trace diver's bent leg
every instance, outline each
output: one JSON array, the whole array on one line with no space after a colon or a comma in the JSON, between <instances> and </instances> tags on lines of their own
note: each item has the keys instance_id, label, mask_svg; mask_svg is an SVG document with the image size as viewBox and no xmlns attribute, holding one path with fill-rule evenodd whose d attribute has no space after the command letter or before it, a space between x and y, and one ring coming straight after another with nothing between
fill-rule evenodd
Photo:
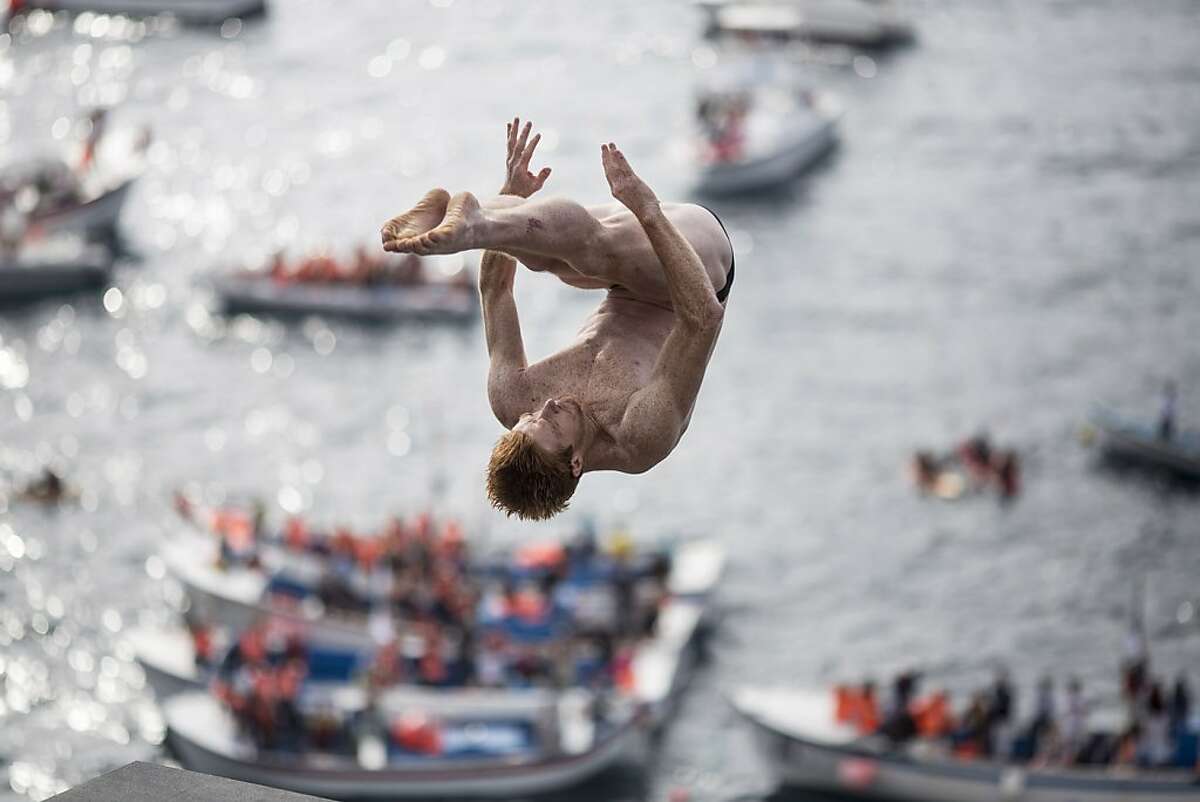
<instances>
[{"instance_id":1,"label":"diver's bent leg","mask_svg":"<svg viewBox=\"0 0 1200 802\"><path fill-rule=\"evenodd\" d=\"M462 193L447 200L441 220L423 231L414 232L432 216L420 206L393 219L384 229L384 248L390 251L423 254L446 254L475 249L488 249L525 254L565 263L584 275L598 277L612 261L611 254L604 253L608 239L599 220L580 204L566 199L525 200L508 196L489 198L481 203L472 193Z\"/></svg>"}]
</instances>

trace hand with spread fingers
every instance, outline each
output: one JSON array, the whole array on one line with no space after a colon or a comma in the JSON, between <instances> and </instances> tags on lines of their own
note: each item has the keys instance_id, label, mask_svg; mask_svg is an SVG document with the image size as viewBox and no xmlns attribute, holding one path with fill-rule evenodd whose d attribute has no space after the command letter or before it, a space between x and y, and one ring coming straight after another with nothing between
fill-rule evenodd
<instances>
[{"instance_id":1,"label":"hand with spread fingers","mask_svg":"<svg viewBox=\"0 0 1200 802\"><path fill-rule=\"evenodd\" d=\"M659 205L658 199L653 191L633 170L625 156L612 142L601 146L602 164L613 196L637 216L654 209Z\"/></svg>"},{"instance_id":2,"label":"hand with spread fingers","mask_svg":"<svg viewBox=\"0 0 1200 802\"><path fill-rule=\"evenodd\" d=\"M512 195L527 198L542 188L551 173L551 167L542 168L535 176L528 168L535 149L541 139L540 133L529 139L533 123L527 122L521 127L519 118L514 118L512 122L507 124L507 146L506 179L500 191L501 195Z\"/></svg>"}]
</instances>

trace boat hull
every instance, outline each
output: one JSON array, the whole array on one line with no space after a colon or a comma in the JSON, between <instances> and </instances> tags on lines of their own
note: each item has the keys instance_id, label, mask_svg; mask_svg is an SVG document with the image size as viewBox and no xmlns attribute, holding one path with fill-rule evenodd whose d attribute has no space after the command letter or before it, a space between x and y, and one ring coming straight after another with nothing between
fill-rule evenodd
<instances>
[{"instance_id":1,"label":"boat hull","mask_svg":"<svg viewBox=\"0 0 1200 802\"><path fill-rule=\"evenodd\" d=\"M1200 438L1194 433L1182 433L1169 440L1161 440L1150 427L1123 420L1114 414L1106 411L1097 411L1091 417L1091 424L1098 433L1101 449L1117 457L1154 465L1194 479L1200 479Z\"/></svg>"},{"instance_id":2,"label":"boat hull","mask_svg":"<svg viewBox=\"0 0 1200 802\"><path fill-rule=\"evenodd\" d=\"M245 18L263 14L266 9L265 0L27 0L26 6L51 11L64 11L72 13L90 12L104 14L118 14L131 17L170 15L185 24L194 25L218 24L229 18Z\"/></svg>"},{"instance_id":3,"label":"boat hull","mask_svg":"<svg viewBox=\"0 0 1200 802\"><path fill-rule=\"evenodd\" d=\"M698 5L708 14L707 28L710 35L754 36L782 40L799 40L864 48L884 48L911 43L915 38L915 31L906 20L870 3L844 2L727 2L723 0L702 0Z\"/></svg>"},{"instance_id":4,"label":"boat hull","mask_svg":"<svg viewBox=\"0 0 1200 802\"><path fill-rule=\"evenodd\" d=\"M725 195L755 192L781 185L803 173L834 148L837 141L837 121L832 119L826 119L786 145L760 157L734 163L710 165L702 173L695 188L697 192L708 195Z\"/></svg>"},{"instance_id":5,"label":"boat hull","mask_svg":"<svg viewBox=\"0 0 1200 802\"><path fill-rule=\"evenodd\" d=\"M111 236L115 231L121 211L136 178L129 178L89 201L48 212L32 215L29 221L31 227L36 227L44 234L67 232L77 233L92 236Z\"/></svg>"},{"instance_id":6,"label":"boat hull","mask_svg":"<svg viewBox=\"0 0 1200 802\"><path fill-rule=\"evenodd\" d=\"M429 764L375 770L317 765L311 761L253 760L253 750L237 743L233 719L205 694L183 694L165 704L168 746L186 768L298 792L337 798L371 799L452 796L459 797L498 798L546 792L576 785L604 771L635 753L635 747L645 736L634 720L620 726L584 753L524 761L515 759L429 760Z\"/></svg>"},{"instance_id":7,"label":"boat hull","mask_svg":"<svg viewBox=\"0 0 1200 802\"><path fill-rule=\"evenodd\" d=\"M74 293L103 286L110 276L109 266L101 263L80 262L63 264L34 264L18 266L7 266L0 263L0 304L23 303L37 300L41 298Z\"/></svg>"},{"instance_id":8,"label":"boat hull","mask_svg":"<svg viewBox=\"0 0 1200 802\"><path fill-rule=\"evenodd\" d=\"M819 728L806 735L804 726L780 726L766 710L762 698L755 700L751 692L744 691L735 696L734 705L752 724L757 745L781 785L793 788L852 795L863 798L921 802L1182 802L1200 799L1200 787L1187 775L1155 776L1134 773L1119 775L1102 770L1033 770L987 761L965 761L948 758L918 759L905 752L864 747L855 739L822 736ZM822 706L823 712L832 713L832 704ZM773 705L776 710L786 709L787 703Z\"/></svg>"},{"instance_id":9,"label":"boat hull","mask_svg":"<svg viewBox=\"0 0 1200 802\"><path fill-rule=\"evenodd\" d=\"M285 316L321 315L354 318L367 321L386 322L405 320L435 320L465 323L473 321L478 315L478 303L473 291L441 285L427 285L412 287L377 285L373 286L322 284L279 283L266 276L235 275L217 277L214 281L214 287L225 310L231 313L258 313Z\"/></svg>"},{"instance_id":10,"label":"boat hull","mask_svg":"<svg viewBox=\"0 0 1200 802\"><path fill-rule=\"evenodd\" d=\"M157 627L146 627L132 630L128 633L127 638L135 657L157 699L164 700L180 693L205 689L212 672L201 670L196 666L194 646L186 630L179 628Z\"/></svg>"}]
</instances>

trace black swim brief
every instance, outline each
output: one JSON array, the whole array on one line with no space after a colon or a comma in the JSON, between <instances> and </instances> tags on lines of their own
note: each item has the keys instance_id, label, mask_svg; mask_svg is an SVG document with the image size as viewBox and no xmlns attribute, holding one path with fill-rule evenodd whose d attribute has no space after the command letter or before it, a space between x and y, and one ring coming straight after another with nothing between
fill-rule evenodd
<instances>
[{"instance_id":1,"label":"black swim brief","mask_svg":"<svg viewBox=\"0 0 1200 802\"><path fill-rule=\"evenodd\" d=\"M733 244L727 230L718 215L711 209L706 206L700 206L710 213L717 221L730 244L731 252L731 263L726 275L726 279L724 284L716 293L717 300L723 305L725 304L732 286L735 274L735 267L736 257L733 248ZM609 289L620 289L622 285L614 284Z\"/></svg>"},{"instance_id":2,"label":"black swim brief","mask_svg":"<svg viewBox=\"0 0 1200 802\"><path fill-rule=\"evenodd\" d=\"M735 274L735 268L736 256L733 250L733 244L726 228L720 218L713 210L706 206L700 205L715 218L725 234L730 243L731 253L731 263L726 275L726 279L723 287L717 291L716 296L719 302L724 305L731 289Z\"/></svg>"}]
</instances>

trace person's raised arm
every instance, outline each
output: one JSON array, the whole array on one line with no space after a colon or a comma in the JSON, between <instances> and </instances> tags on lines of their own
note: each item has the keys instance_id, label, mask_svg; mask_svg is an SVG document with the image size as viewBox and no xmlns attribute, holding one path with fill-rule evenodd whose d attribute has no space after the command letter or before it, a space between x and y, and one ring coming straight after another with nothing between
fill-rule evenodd
<instances>
[{"instance_id":1,"label":"person's raised arm","mask_svg":"<svg viewBox=\"0 0 1200 802\"><path fill-rule=\"evenodd\" d=\"M723 308L717 298L703 263L691 245L664 213L656 195L642 179L635 174L625 157L613 143L601 147L604 170L614 197L631 211L644 229L655 253L662 265L678 325L695 330L716 330L723 317Z\"/></svg>"},{"instance_id":2,"label":"person's raised arm","mask_svg":"<svg viewBox=\"0 0 1200 802\"><path fill-rule=\"evenodd\" d=\"M513 295L516 261L505 253L485 251L480 264L479 285L486 341L490 362L488 380L488 396L494 412L502 424L509 428L516 423L519 406L528 396L524 374L527 363L518 314ZM550 168L543 168L536 176L528 170L529 162L540 139L540 133L529 140L530 122L521 128L519 119L515 118L507 127L506 179L500 193L525 198L539 190L550 175Z\"/></svg>"},{"instance_id":3,"label":"person's raised arm","mask_svg":"<svg viewBox=\"0 0 1200 802\"><path fill-rule=\"evenodd\" d=\"M644 229L663 267L675 315L675 323L660 350L650 381L632 397L621 424L621 437L627 448L627 471L643 471L660 461L677 443L700 387L723 320L724 309L718 301L703 263L690 244L665 215L655 194L634 172L621 152L612 143L602 147L603 163L614 197L630 209Z\"/></svg>"}]
</instances>

